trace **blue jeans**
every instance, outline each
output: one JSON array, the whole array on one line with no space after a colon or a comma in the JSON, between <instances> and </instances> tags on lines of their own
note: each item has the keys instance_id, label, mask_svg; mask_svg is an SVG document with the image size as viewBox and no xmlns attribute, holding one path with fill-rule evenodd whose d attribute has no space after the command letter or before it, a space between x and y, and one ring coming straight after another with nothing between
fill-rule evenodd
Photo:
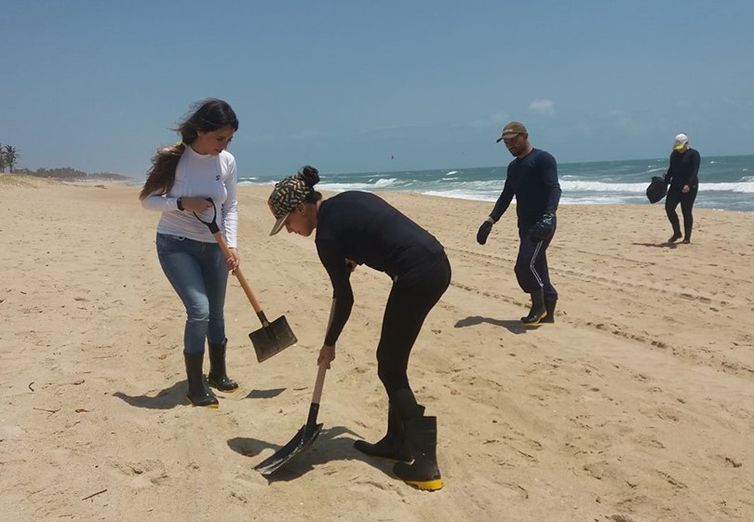
<instances>
[{"instance_id":1,"label":"blue jeans","mask_svg":"<svg viewBox=\"0 0 754 522\"><path fill-rule=\"evenodd\" d=\"M159 261L166 276L185 306L187 316L184 333L184 353L204 353L205 339L212 343L223 343L225 339L224 305L228 275L226 260L217 244L200 242L181 237L157 233L156 244Z\"/></svg>"}]
</instances>

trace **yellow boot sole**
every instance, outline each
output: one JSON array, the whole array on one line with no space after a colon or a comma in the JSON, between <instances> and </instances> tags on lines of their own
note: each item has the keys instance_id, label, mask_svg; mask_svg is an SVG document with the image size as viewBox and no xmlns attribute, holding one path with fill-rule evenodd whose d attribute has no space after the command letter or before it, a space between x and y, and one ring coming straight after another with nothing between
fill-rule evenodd
<instances>
[{"instance_id":1,"label":"yellow boot sole","mask_svg":"<svg viewBox=\"0 0 754 522\"><path fill-rule=\"evenodd\" d=\"M537 321L526 323L528 322L522 322L525 327L533 327L538 326L542 323L544 319L548 317L548 315L546 311Z\"/></svg>"},{"instance_id":2,"label":"yellow boot sole","mask_svg":"<svg viewBox=\"0 0 754 522\"><path fill-rule=\"evenodd\" d=\"M404 481L409 485L423 491L436 491L442 489L444 484L441 478L425 481Z\"/></svg>"},{"instance_id":3,"label":"yellow boot sole","mask_svg":"<svg viewBox=\"0 0 754 522\"><path fill-rule=\"evenodd\" d=\"M215 409L219 408L219 403L214 403L206 405L194 405L191 400L187 395L186 398L188 400L189 404L193 406L193 407L208 408Z\"/></svg>"}]
</instances>

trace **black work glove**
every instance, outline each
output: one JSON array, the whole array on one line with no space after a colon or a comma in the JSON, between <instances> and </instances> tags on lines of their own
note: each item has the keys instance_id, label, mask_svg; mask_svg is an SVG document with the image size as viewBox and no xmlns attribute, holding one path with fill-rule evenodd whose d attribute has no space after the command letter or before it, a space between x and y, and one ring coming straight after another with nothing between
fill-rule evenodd
<instances>
[{"instance_id":1,"label":"black work glove","mask_svg":"<svg viewBox=\"0 0 754 522\"><path fill-rule=\"evenodd\" d=\"M546 240L553 233L555 226L555 214L551 212L547 212L540 219L529 231L530 238L536 241Z\"/></svg>"},{"instance_id":2,"label":"black work glove","mask_svg":"<svg viewBox=\"0 0 754 522\"><path fill-rule=\"evenodd\" d=\"M486 242L488 237L492 229L493 223L489 220L485 220L479 228L477 235L477 242L483 246Z\"/></svg>"}]
</instances>

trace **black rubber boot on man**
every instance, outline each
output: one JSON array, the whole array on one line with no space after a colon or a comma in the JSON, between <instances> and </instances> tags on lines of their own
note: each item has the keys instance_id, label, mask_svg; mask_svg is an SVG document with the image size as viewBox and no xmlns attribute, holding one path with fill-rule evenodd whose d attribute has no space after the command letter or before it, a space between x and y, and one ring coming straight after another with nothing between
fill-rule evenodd
<instances>
[{"instance_id":1,"label":"black rubber boot on man","mask_svg":"<svg viewBox=\"0 0 754 522\"><path fill-rule=\"evenodd\" d=\"M221 391L232 391L238 388L238 384L227 376L226 369L226 354L227 338L221 343L209 343L209 348L210 370L207 377L208 383L212 386Z\"/></svg>"},{"instance_id":2,"label":"black rubber boot on man","mask_svg":"<svg viewBox=\"0 0 754 522\"><path fill-rule=\"evenodd\" d=\"M539 324L547 315L547 311L545 307L543 290L541 288L537 291L530 293L532 304L529 313L527 316L521 318L521 321L527 326L534 326Z\"/></svg>"},{"instance_id":3,"label":"black rubber boot on man","mask_svg":"<svg viewBox=\"0 0 754 522\"><path fill-rule=\"evenodd\" d=\"M387 432L385 436L380 440L373 444L363 440L358 440L354 442L354 448L368 455L382 458L386 458L400 461L409 462L413 459L405 437L405 432L404 423L401 419L396 408L391 403L389 406ZM419 405L422 416L424 412L424 407Z\"/></svg>"},{"instance_id":4,"label":"black rubber boot on man","mask_svg":"<svg viewBox=\"0 0 754 522\"><path fill-rule=\"evenodd\" d=\"M413 463L397 462L394 466L393 470L396 476L408 484L419 489L427 491L435 491L443 488L443 483L437 463L436 453L437 437L437 430L436 417L417 417L405 421L406 437L410 450L414 458Z\"/></svg>"},{"instance_id":5,"label":"black rubber boot on man","mask_svg":"<svg viewBox=\"0 0 754 522\"><path fill-rule=\"evenodd\" d=\"M547 315L539 322L544 323L555 323L555 310L557 302L557 299L546 299L545 297L544 303Z\"/></svg>"},{"instance_id":6,"label":"black rubber boot on man","mask_svg":"<svg viewBox=\"0 0 754 522\"><path fill-rule=\"evenodd\" d=\"M188 398L194 406L200 406L214 408L218 408L218 400L204 384L202 367L204 357L204 353L194 354L184 353L188 385Z\"/></svg>"}]
</instances>

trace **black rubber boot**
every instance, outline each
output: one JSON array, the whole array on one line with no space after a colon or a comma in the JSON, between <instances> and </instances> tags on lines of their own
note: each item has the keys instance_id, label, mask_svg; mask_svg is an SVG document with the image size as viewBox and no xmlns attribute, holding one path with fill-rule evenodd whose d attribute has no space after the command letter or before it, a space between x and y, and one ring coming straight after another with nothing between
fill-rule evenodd
<instances>
[{"instance_id":1,"label":"black rubber boot","mask_svg":"<svg viewBox=\"0 0 754 522\"><path fill-rule=\"evenodd\" d=\"M435 491L442 488L443 484L436 457L437 433L436 417L421 417L405 420L406 437L410 450L414 457L414 461L410 464L403 462L397 462L394 466L393 470L396 476L408 484L419 489L427 491Z\"/></svg>"},{"instance_id":2,"label":"black rubber boot","mask_svg":"<svg viewBox=\"0 0 754 522\"><path fill-rule=\"evenodd\" d=\"M547 311L545 307L543 289L540 288L539 290L531 293L531 298L532 304L528 315L520 319L526 326L534 326L539 324L547 315Z\"/></svg>"},{"instance_id":3,"label":"black rubber boot","mask_svg":"<svg viewBox=\"0 0 754 522\"><path fill-rule=\"evenodd\" d=\"M194 406L200 406L214 408L218 408L218 400L204 384L202 368L204 356L204 353L196 354L190 354L184 352L184 356L188 383L188 398Z\"/></svg>"},{"instance_id":4,"label":"black rubber boot","mask_svg":"<svg viewBox=\"0 0 754 522\"><path fill-rule=\"evenodd\" d=\"M681 235L680 224L677 214L675 212L671 212L666 208L666 212L671 225L673 231L673 235L668 239L668 243L673 243L682 237Z\"/></svg>"},{"instance_id":5,"label":"black rubber boot","mask_svg":"<svg viewBox=\"0 0 754 522\"><path fill-rule=\"evenodd\" d=\"M690 243L691 235L692 230L690 226L685 226L684 229L685 234L684 236L683 243L687 244Z\"/></svg>"},{"instance_id":6,"label":"black rubber boot","mask_svg":"<svg viewBox=\"0 0 754 522\"><path fill-rule=\"evenodd\" d=\"M209 343L209 348L210 370L207 377L208 383L212 386L221 391L232 391L238 388L238 384L227 376L226 369L226 352L227 338L221 343L217 344L213 343Z\"/></svg>"},{"instance_id":7,"label":"black rubber boot","mask_svg":"<svg viewBox=\"0 0 754 522\"><path fill-rule=\"evenodd\" d=\"M354 448L368 455L382 458L386 458L400 461L409 462L414 459L406 441L404 423L401 419L396 408L391 403L389 406L387 432L385 436L380 440L373 444L363 440L358 440L354 442ZM422 416L424 412L424 406L418 405Z\"/></svg>"},{"instance_id":8,"label":"black rubber boot","mask_svg":"<svg viewBox=\"0 0 754 522\"><path fill-rule=\"evenodd\" d=\"M555 323L555 310L557 302L557 299L545 299L544 303L547 315L539 322L544 323Z\"/></svg>"}]
</instances>

